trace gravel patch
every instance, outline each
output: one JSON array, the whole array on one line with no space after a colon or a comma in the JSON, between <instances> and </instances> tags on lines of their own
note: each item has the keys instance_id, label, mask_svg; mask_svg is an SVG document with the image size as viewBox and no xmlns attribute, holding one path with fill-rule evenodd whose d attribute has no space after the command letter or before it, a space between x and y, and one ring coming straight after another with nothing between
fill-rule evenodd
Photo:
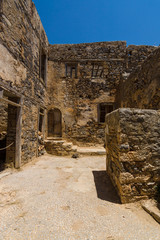
<instances>
[{"instance_id":1,"label":"gravel patch","mask_svg":"<svg viewBox=\"0 0 160 240\"><path fill-rule=\"evenodd\" d=\"M15 171L10 175L3 177L0 181L0 240L50 240L54 239L61 240L115 240L160 240L160 229L159 224L150 217L141 207L138 203L121 205L119 199L110 181L105 172L105 156L87 156L76 159L67 157L59 157L48 155L41 157L37 160L24 166L21 171Z\"/></svg>"}]
</instances>

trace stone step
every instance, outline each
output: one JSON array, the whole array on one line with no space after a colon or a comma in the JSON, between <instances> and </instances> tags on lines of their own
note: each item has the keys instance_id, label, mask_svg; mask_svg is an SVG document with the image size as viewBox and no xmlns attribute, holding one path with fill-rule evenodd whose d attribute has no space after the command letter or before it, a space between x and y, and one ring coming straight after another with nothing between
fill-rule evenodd
<instances>
[{"instance_id":1,"label":"stone step","mask_svg":"<svg viewBox=\"0 0 160 240\"><path fill-rule=\"evenodd\" d=\"M62 137L47 137L47 140L62 140Z\"/></svg>"},{"instance_id":2,"label":"stone step","mask_svg":"<svg viewBox=\"0 0 160 240\"><path fill-rule=\"evenodd\" d=\"M59 156L72 156L72 154L76 152L75 148L73 148L73 144L72 142L68 142L65 140L59 139L47 138L47 140L45 140L45 146L47 153Z\"/></svg>"},{"instance_id":3,"label":"stone step","mask_svg":"<svg viewBox=\"0 0 160 240\"><path fill-rule=\"evenodd\" d=\"M50 140L48 139L43 142L48 143L57 144L61 145L61 144L65 143L65 140L52 140L54 139Z\"/></svg>"},{"instance_id":4,"label":"stone step","mask_svg":"<svg viewBox=\"0 0 160 240\"><path fill-rule=\"evenodd\" d=\"M73 145L73 143L69 142L64 142L63 145L65 147L72 147Z\"/></svg>"},{"instance_id":5,"label":"stone step","mask_svg":"<svg viewBox=\"0 0 160 240\"><path fill-rule=\"evenodd\" d=\"M89 155L93 156L100 155L106 155L106 151L104 147L78 147L77 149L77 153L81 155Z\"/></svg>"},{"instance_id":6,"label":"stone step","mask_svg":"<svg viewBox=\"0 0 160 240\"><path fill-rule=\"evenodd\" d=\"M141 202L141 204L144 210L148 213L159 223L160 223L160 210L157 205L156 201L152 199L148 200L145 200Z\"/></svg>"},{"instance_id":7,"label":"stone step","mask_svg":"<svg viewBox=\"0 0 160 240\"><path fill-rule=\"evenodd\" d=\"M78 146L77 145L73 145L72 148L73 151L76 152L78 148Z\"/></svg>"},{"instance_id":8,"label":"stone step","mask_svg":"<svg viewBox=\"0 0 160 240\"><path fill-rule=\"evenodd\" d=\"M47 140L45 140L45 145L46 151L50 154L56 155L59 156L71 156L76 153L80 156L93 156L102 155L106 155L106 151L105 148L100 146L96 147L97 146L91 147L79 147L75 145L74 146L72 142L68 142L65 140L59 139L47 138Z\"/></svg>"}]
</instances>

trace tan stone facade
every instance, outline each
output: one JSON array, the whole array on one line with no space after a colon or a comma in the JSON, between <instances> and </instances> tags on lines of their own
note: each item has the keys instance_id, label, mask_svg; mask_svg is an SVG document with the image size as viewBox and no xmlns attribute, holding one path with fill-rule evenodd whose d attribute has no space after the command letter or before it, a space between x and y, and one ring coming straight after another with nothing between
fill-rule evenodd
<instances>
[{"instance_id":1,"label":"tan stone facade","mask_svg":"<svg viewBox=\"0 0 160 240\"><path fill-rule=\"evenodd\" d=\"M47 89L50 99L50 104L49 109L58 108L62 114L62 134L64 138L72 140L75 143L79 145L84 144L100 144L104 143L105 114L111 112L118 106L115 98L118 86L120 82L122 75L128 74L144 61L149 54L154 50L154 47L144 46L132 46L126 47L126 42L116 41L118 42L109 42L93 43L54 45L49 47L48 83Z\"/></svg>"},{"instance_id":2,"label":"tan stone facade","mask_svg":"<svg viewBox=\"0 0 160 240\"><path fill-rule=\"evenodd\" d=\"M130 76L126 79L122 78L121 81L118 92L119 103L118 107L131 107L131 108L135 107L144 109L145 108L152 109L156 109L156 110L160 109L160 65L160 50L158 47L141 65L137 67L136 71L133 71Z\"/></svg>"},{"instance_id":3,"label":"tan stone facade","mask_svg":"<svg viewBox=\"0 0 160 240\"><path fill-rule=\"evenodd\" d=\"M107 164L106 168L109 175L113 183L117 189L119 195L122 203L132 202L138 200L145 199L149 197L154 197L157 193L158 185L160 181L160 158L159 160L160 152L160 134L159 127L160 113L155 110L145 110L139 109L121 108L107 115L106 116L106 140L107 160Z\"/></svg>"},{"instance_id":4,"label":"tan stone facade","mask_svg":"<svg viewBox=\"0 0 160 240\"><path fill-rule=\"evenodd\" d=\"M1 2L0 29L0 85L1 99L3 104L0 111L3 115L1 125L6 127L2 130L7 132L6 144L2 144L0 148L12 144L12 146L5 151L6 159L1 159L5 161L5 165L12 165L17 167L29 161L34 157L38 155L38 140L37 140L40 116L39 112L41 107L45 112L47 96L46 89L46 78L40 73L42 62L41 64L42 49L47 54L48 41L35 7L32 1L21 1L6 0Z\"/></svg>"}]
</instances>

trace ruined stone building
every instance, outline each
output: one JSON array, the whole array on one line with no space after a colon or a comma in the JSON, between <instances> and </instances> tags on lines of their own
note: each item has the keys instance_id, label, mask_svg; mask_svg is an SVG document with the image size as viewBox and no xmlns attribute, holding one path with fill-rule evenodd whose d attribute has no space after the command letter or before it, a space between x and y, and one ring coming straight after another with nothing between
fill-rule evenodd
<instances>
[{"instance_id":1,"label":"ruined stone building","mask_svg":"<svg viewBox=\"0 0 160 240\"><path fill-rule=\"evenodd\" d=\"M107 151L107 170L113 182L118 189L122 201L130 201L129 195L132 193L140 198L148 195L148 187L143 187L144 182L152 182L152 189L160 180L158 175L160 167L159 159L160 153L159 113L160 101L160 48L150 46L126 46L126 42L122 41L78 44L50 45L34 4L31 0L0 0L0 7L0 133L0 149L5 149L0 151L0 166L1 170L8 166L13 166L17 168L44 152L43 145L45 139L47 151L54 147L54 139L64 139L76 145L95 146L99 144L103 145L106 137ZM133 110L124 110L120 107L127 108L153 109L155 110L137 110L142 116L133 117ZM148 137L144 142L139 140L135 145L143 150L143 155L138 148L134 147L134 142L135 137L143 139L150 125ZM135 180L143 166L152 168L143 173L144 178ZM128 159L131 154L133 164L142 163L136 167L139 171L132 169ZM128 163L127 167L122 166L121 155L128 154L126 158ZM137 124L143 123L144 128L137 132ZM138 191L136 184L130 184L135 181L141 184ZM137 155L144 156L136 161ZM108 113L106 121L107 125L106 131L105 117ZM120 128L121 117L123 123ZM129 128L135 125L134 129ZM149 194L153 196L153 191ZM152 146L146 150L148 146Z\"/></svg>"}]
</instances>

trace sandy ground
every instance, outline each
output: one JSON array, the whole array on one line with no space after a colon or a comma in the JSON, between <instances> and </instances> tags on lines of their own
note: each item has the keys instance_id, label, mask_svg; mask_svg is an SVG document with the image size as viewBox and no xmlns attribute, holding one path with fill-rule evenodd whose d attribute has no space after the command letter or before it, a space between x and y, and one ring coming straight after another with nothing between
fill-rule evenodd
<instances>
[{"instance_id":1,"label":"sandy ground","mask_svg":"<svg viewBox=\"0 0 160 240\"><path fill-rule=\"evenodd\" d=\"M129 204L121 205L112 185L105 172L105 156L93 157L93 156L76 159L63 157L55 157L47 155L25 166L19 171L13 171L11 174L0 179L0 240L50 240L54 239L63 240L72 240L76 239L87 240L131 240L160 240L160 225L156 222L141 208L139 204Z\"/></svg>"}]
</instances>

